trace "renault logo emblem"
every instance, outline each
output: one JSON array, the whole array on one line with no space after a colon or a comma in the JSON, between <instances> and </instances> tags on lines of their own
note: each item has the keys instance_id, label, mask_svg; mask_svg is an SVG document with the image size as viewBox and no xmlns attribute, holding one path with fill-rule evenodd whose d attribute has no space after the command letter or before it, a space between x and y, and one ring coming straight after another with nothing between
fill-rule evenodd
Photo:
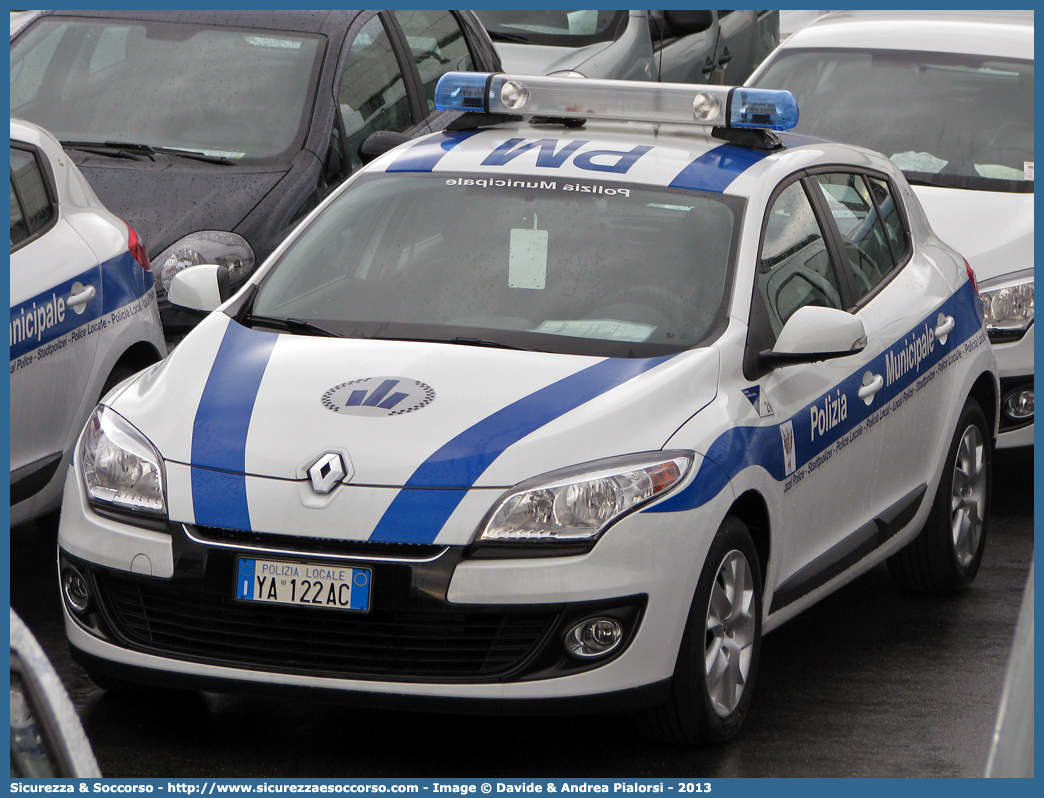
<instances>
[{"instance_id":1,"label":"renault logo emblem","mask_svg":"<svg viewBox=\"0 0 1044 798\"><path fill-rule=\"evenodd\" d=\"M318 459L308 470L308 474L315 492L321 494L327 494L346 476L347 472L342 455L335 453L327 453Z\"/></svg>"}]
</instances>

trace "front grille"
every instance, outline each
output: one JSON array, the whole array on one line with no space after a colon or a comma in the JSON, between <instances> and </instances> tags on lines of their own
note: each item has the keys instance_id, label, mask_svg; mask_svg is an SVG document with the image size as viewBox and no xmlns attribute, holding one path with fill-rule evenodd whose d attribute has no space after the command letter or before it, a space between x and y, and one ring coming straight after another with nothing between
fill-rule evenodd
<instances>
[{"instance_id":1,"label":"front grille","mask_svg":"<svg viewBox=\"0 0 1044 798\"><path fill-rule=\"evenodd\" d=\"M184 525L186 532L193 538L205 544L221 543L244 548L269 548L304 552L310 554L352 556L362 558L378 558L422 561L436 558L446 550L446 546L427 544L412 544L338 540L242 531L206 526Z\"/></svg>"},{"instance_id":2,"label":"front grille","mask_svg":"<svg viewBox=\"0 0 1044 798\"><path fill-rule=\"evenodd\" d=\"M202 581L191 587L184 583L132 578L99 569L94 574L104 608L116 632L134 649L220 664L315 676L378 678L386 680L497 681L522 668L551 633L561 615L558 608L489 611L421 610L372 611L364 615L338 611L238 602L225 593L207 591Z\"/></svg>"}]
</instances>

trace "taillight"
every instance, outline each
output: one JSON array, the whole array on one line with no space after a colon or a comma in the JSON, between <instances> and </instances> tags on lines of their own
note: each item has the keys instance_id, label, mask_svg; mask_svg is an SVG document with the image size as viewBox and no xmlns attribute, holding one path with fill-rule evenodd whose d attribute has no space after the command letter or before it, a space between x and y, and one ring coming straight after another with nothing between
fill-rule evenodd
<instances>
[{"instance_id":1,"label":"taillight","mask_svg":"<svg viewBox=\"0 0 1044 798\"><path fill-rule=\"evenodd\" d=\"M969 279L977 296L981 296L978 285L976 276L969 262L968 262L966 258L964 260L968 276Z\"/></svg>"},{"instance_id":2,"label":"taillight","mask_svg":"<svg viewBox=\"0 0 1044 798\"><path fill-rule=\"evenodd\" d=\"M127 225L129 235L128 246L129 252L138 264L146 271L151 271L151 264L146 250L144 246L140 241L134 229L128 224Z\"/></svg>"}]
</instances>

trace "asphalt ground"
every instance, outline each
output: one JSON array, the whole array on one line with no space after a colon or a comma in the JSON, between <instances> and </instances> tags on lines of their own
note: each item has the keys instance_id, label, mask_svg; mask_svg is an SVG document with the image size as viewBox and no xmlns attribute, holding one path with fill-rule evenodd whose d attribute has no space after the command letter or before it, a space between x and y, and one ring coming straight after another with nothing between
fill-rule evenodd
<instances>
[{"instance_id":1,"label":"asphalt ground","mask_svg":"<svg viewBox=\"0 0 1044 798\"><path fill-rule=\"evenodd\" d=\"M54 565L56 525L52 520L11 530L11 602L49 654L78 709L104 775L114 777L419 777L601 777L975 777L983 775L1020 602L1033 554L1033 454L1001 452L996 456L992 521L983 565L974 584L959 597L935 598L906 594L893 584L884 567L869 572L765 638L750 713L738 737L728 744L698 751L661 746L642 739L631 717L613 714L564 717L455 716L355 708L327 702L191 693L131 697L102 693L69 657L63 628Z\"/></svg>"}]
</instances>

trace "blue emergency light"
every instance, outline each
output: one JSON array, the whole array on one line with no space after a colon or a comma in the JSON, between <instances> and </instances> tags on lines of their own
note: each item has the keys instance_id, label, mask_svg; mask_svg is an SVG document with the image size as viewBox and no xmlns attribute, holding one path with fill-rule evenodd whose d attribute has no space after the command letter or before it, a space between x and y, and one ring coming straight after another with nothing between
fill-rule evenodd
<instances>
[{"instance_id":1,"label":"blue emergency light","mask_svg":"<svg viewBox=\"0 0 1044 798\"><path fill-rule=\"evenodd\" d=\"M437 109L496 114L588 119L593 118L724 127L789 130L797 125L799 115L797 103L789 91L708 85L653 83L637 81L603 80L482 73L448 72L441 77L436 87L434 98Z\"/></svg>"}]
</instances>

